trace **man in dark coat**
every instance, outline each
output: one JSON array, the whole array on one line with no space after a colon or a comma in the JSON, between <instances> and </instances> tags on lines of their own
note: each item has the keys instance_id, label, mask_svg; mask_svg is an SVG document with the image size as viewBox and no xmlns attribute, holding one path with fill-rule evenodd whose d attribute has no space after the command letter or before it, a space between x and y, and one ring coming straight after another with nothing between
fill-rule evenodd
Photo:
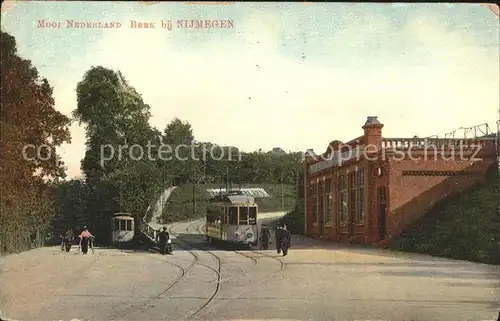
<instances>
[{"instance_id":1,"label":"man in dark coat","mask_svg":"<svg viewBox=\"0 0 500 321\"><path fill-rule=\"evenodd\" d=\"M74 239L72 228L68 229L63 238L63 247L67 250L65 251L69 252Z\"/></svg>"},{"instance_id":2,"label":"man in dark coat","mask_svg":"<svg viewBox=\"0 0 500 321\"><path fill-rule=\"evenodd\" d=\"M266 225L262 225L261 228L261 234L260 239L261 243L261 247L263 250L267 250L270 242L271 237L270 232L267 226Z\"/></svg>"},{"instance_id":3,"label":"man in dark coat","mask_svg":"<svg viewBox=\"0 0 500 321\"><path fill-rule=\"evenodd\" d=\"M159 241L159 245L161 254L165 254L165 250L166 248L168 253L172 252L168 244L168 241L170 238L169 234L167 230L167 227L164 226L162 231L157 234L156 240Z\"/></svg>"},{"instance_id":4,"label":"man in dark coat","mask_svg":"<svg viewBox=\"0 0 500 321\"><path fill-rule=\"evenodd\" d=\"M291 246L291 234L287 229L285 224L281 229L280 233L281 235L281 248L283 252L283 256L286 256L288 252L288 250Z\"/></svg>"},{"instance_id":5,"label":"man in dark coat","mask_svg":"<svg viewBox=\"0 0 500 321\"><path fill-rule=\"evenodd\" d=\"M281 254L281 242L283 234L282 228L280 224L278 223L276 226L275 234L275 238L277 253L280 254Z\"/></svg>"}]
</instances>

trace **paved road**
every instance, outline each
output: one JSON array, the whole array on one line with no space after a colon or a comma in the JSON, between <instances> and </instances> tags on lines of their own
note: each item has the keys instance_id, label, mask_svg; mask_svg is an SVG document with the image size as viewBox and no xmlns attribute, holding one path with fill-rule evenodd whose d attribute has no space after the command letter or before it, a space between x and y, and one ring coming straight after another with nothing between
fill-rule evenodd
<instances>
[{"instance_id":1,"label":"paved road","mask_svg":"<svg viewBox=\"0 0 500 321\"><path fill-rule=\"evenodd\" d=\"M73 318L91 320L184 320L191 316L193 320L352 320L494 320L499 313L499 267L434 258L420 255L401 254L380 250L347 247L296 237L288 257L277 256L274 252L203 250L202 236L197 234L203 221L173 225L175 253L172 257L152 253L97 249L95 253L84 256L74 252L62 253L56 246L1 258L0 307L4 315L19 320L69 320Z\"/></svg>"}]
</instances>

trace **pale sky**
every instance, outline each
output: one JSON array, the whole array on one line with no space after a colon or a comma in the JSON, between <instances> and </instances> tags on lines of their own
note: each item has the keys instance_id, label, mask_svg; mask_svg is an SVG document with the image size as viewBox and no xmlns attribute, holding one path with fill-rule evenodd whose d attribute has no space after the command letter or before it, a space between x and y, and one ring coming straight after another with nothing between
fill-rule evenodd
<instances>
[{"instance_id":1,"label":"pale sky","mask_svg":"<svg viewBox=\"0 0 500 321\"><path fill-rule=\"evenodd\" d=\"M309 148L322 152L330 141L337 139L345 142L362 134L361 127L368 116L377 116L384 125L383 136L404 137L442 135L455 129L487 122L494 131L499 109L499 18L485 6L474 4L369 4L312 3L308 5L297 3L240 3L225 5L162 3L147 6L132 2L37 2L19 3L2 13L2 29L16 37L20 55L30 60L53 86L57 109L68 115L76 108L76 85L90 67L99 65L121 71L152 108L151 124L161 130L175 117L191 122L197 140L235 146L247 151L280 147L286 150L304 151ZM72 143L60 149L70 176L80 175L80 161L85 153L84 128L75 124L71 127ZM230 19L234 21L234 29L159 29L160 19ZM36 22L41 19L65 22L69 19L89 21L120 21L122 29L39 29ZM157 22L157 29L138 30L128 28L131 19Z\"/></svg>"}]
</instances>

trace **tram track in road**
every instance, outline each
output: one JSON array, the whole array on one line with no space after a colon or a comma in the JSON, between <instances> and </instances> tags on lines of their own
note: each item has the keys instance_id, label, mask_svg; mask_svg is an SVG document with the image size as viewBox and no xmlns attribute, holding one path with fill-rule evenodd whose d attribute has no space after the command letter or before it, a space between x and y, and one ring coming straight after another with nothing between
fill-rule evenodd
<instances>
[{"instance_id":1,"label":"tram track in road","mask_svg":"<svg viewBox=\"0 0 500 321\"><path fill-rule=\"evenodd\" d=\"M208 265L200 263L198 255L193 251L189 249L184 247L185 250L193 256L196 260L197 264L213 271L216 275L216 286L211 296L200 306L193 312L191 312L187 317L181 318L184 320L190 320L192 319L201 312L214 300L218 293L220 289L221 281L221 261L220 257L208 249L203 252L208 253L216 259L217 265L216 269ZM169 233L176 236L176 239L190 246L195 246L200 245L193 242L187 240L181 237L176 233L172 231L173 227L178 225L179 223L172 225L169 230ZM198 221L194 221L187 226L184 230L189 234L191 234L188 229ZM178 246L182 248L181 244L177 244Z\"/></svg>"},{"instance_id":2,"label":"tram track in road","mask_svg":"<svg viewBox=\"0 0 500 321\"><path fill-rule=\"evenodd\" d=\"M280 259L277 257L267 253L257 250L253 250L249 249L251 250L245 252L253 253L257 253L261 254L261 257L264 257L272 259L276 261L280 264L280 271L282 271L286 268L286 264ZM251 256L247 254L246 255L243 251L233 250L231 251L236 254L244 257L252 261L254 265L258 264L258 262L257 258L260 258L258 257ZM196 228L196 230L200 235L204 235L205 232L202 229L203 223ZM189 234L194 234L190 232L189 233L189 228L193 225L199 221L194 221L188 226L187 230Z\"/></svg>"},{"instance_id":3,"label":"tram track in road","mask_svg":"<svg viewBox=\"0 0 500 321\"><path fill-rule=\"evenodd\" d=\"M155 300L159 299L177 285L181 280L187 276L197 262L197 258L195 256L195 260L191 262L187 268L175 263L165 260L161 260L177 268L180 272L176 279L160 292L157 294L151 297L147 300L139 305L130 308L123 311L119 313L114 314L109 317L110 320L118 320L123 317L129 315L133 313L141 310L150 303ZM141 255L146 255L145 253Z\"/></svg>"},{"instance_id":4,"label":"tram track in road","mask_svg":"<svg viewBox=\"0 0 500 321\"><path fill-rule=\"evenodd\" d=\"M279 270L274 272L267 276L258 280L252 281L258 284L265 284L269 280L275 278L277 274L282 274L286 268L286 263L281 259L274 255L262 252L262 251L249 250L246 253L242 251L232 251L232 252L251 260L252 260L256 266L261 261L258 259L270 259L275 261L279 263ZM222 309L226 306L233 300L241 300L244 295L253 290L253 287L242 287L241 291L231 299L218 302L214 305L213 305L208 309L204 310L205 313L209 313L217 309ZM257 254L255 256L252 254Z\"/></svg>"},{"instance_id":5,"label":"tram track in road","mask_svg":"<svg viewBox=\"0 0 500 321\"><path fill-rule=\"evenodd\" d=\"M178 241L188 245L190 247L197 248L214 257L217 263L217 268L215 269L205 264L200 263L199 260L198 254L192 250L177 243L178 246L185 249L189 253L196 259L196 264L207 268L213 271L217 276L216 288L210 297L200 306L186 317L182 320L191 320L204 311L206 311L207 307L215 300L222 284L221 269L221 258L216 254L212 252L208 246L202 246L205 248L200 248L200 244L179 236L179 234L174 232L173 228L181 223L175 223L169 227L169 233L174 236L175 236ZM233 250L232 252L251 260L256 266L259 262L258 258L267 258L272 259L280 263L280 267L278 271L263 279L259 283L264 282L273 277L278 273L280 273L284 270L286 266L282 260L272 255L258 251L250 251L250 253L257 253L261 255L256 257L242 252ZM194 221L189 223L183 230L189 235L204 235L201 229L202 225L199 225L196 229L196 234L189 230L200 221ZM250 290L245 287L242 292L237 296L240 297Z\"/></svg>"}]
</instances>

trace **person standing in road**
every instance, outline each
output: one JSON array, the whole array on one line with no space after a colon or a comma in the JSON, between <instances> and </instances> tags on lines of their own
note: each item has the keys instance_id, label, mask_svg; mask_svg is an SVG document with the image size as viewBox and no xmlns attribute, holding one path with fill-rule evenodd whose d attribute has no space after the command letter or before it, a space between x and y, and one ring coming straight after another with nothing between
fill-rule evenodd
<instances>
[{"instance_id":1,"label":"person standing in road","mask_svg":"<svg viewBox=\"0 0 500 321\"><path fill-rule=\"evenodd\" d=\"M162 231L157 234L156 239L156 240L159 244L161 254L165 254L165 249L167 249L167 253L171 253L171 249L168 243L170 237L166 226L164 226Z\"/></svg>"},{"instance_id":2,"label":"person standing in road","mask_svg":"<svg viewBox=\"0 0 500 321\"><path fill-rule=\"evenodd\" d=\"M291 246L291 234L287 229L285 224L281 230L281 248L283 252L283 256L286 256L288 252L288 250Z\"/></svg>"},{"instance_id":3,"label":"person standing in road","mask_svg":"<svg viewBox=\"0 0 500 321\"><path fill-rule=\"evenodd\" d=\"M83 230L79 237L80 239L79 246L82 250L83 255L87 254L89 247L89 246L93 246L91 244L93 236L88 230L86 226L83 229Z\"/></svg>"},{"instance_id":4,"label":"person standing in road","mask_svg":"<svg viewBox=\"0 0 500 321\"><path fill-rule=\"evenodd\" d=\"M268 249L271 237L270 232L267 226L263 224L261 227L261 236L260 234L261 249L266 250Z\"/></svg>"},{"instance_id":5,"label":"person standing in road","mask_svg":"<svg viewBox=\"0 0 500 321\"><path fill-rule=\"evenodd\" d=\"M74 237L73 232L71 228L69 228L66 232L64 238L63 244L67 252L69 252L73 243Z\"/></svg>"},{"instance_id":6,"label":"person standing in road","mask_svg":"<svg viewBox=\"0 0 500 321\"><path fill-rule=\"evenodd\" d=\"M278 254L281 254L281 246L282 232L282 228L280 224L278 223L277 223L275 232L275 236L276 248Z\"/></svg>"},{"instance_id":7,"label":"person standing in road","mask_svg":"<svg viewBox=\"0 0 500 321\"><path fill-rule=\"evenodd\" d=\"M65 247L65 240L64 233L61 232L59 237L61 242L61 252L63 252Z\"/></svg>"}]
</instances>

